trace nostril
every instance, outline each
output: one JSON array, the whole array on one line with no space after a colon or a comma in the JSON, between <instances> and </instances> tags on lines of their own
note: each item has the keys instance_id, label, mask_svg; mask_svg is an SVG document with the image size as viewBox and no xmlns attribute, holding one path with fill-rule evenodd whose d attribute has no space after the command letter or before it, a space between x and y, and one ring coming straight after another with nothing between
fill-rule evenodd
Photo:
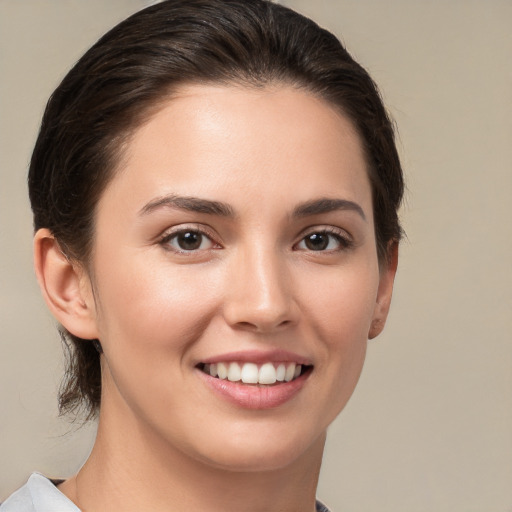
<instances>
[{"instance_id":1,"label":"nostril","mask_svg":"<svg viewBox=\"0 0 512 512\"><path fill-rule=\"evenodd\" d=\"M277 329L285 328L294 323L290 320L286 320L274 322L270 321L261 321L254 321L256 322L240 321L233 325L233 327L254 332L261 333L269 333L274 331Z\"/></svg>"}]
</instances>

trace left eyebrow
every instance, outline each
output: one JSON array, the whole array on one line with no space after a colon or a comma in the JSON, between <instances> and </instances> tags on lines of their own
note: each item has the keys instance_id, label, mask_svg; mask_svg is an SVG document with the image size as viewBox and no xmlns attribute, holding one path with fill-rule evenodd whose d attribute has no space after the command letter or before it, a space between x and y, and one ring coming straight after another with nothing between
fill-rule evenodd
<instances>
[{"instance_id":1,"label":"left eyebrow","mask_svg":"<svg viewBox=\"0 0 512 512\"><path fill-rule=\"evenodd\" d=\"M299 205L295 208L292 215L295 217L303 217L310 216L342 210L348 210L355 211L362 219L366 221L366 216L361 206L353 201L343 199L329 198L320 198L315 200L309 201Z\"/></svg>"}]
</instances>

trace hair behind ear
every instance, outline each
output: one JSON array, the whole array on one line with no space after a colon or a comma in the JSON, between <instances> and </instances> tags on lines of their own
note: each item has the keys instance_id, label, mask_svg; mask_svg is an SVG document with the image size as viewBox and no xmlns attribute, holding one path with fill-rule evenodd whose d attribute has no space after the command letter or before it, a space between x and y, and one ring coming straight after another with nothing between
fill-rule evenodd
<instances>
[{"instance_id":1,"label":"hair behind ear","mask_svg":"<svg viewBox=\"0 0 512 512\"><path fill-rule=\"evenodd\" d=\"M95 418L99 410L101 399L101 375L100 354L95 344L96 340L83 340L69 333L61 325L59 332L64 350L66 361L65 366L66 370L59 389L59 411L61 415L70 414L77 416L83 411L85 421Z\"/></svg>"}]
</instances>

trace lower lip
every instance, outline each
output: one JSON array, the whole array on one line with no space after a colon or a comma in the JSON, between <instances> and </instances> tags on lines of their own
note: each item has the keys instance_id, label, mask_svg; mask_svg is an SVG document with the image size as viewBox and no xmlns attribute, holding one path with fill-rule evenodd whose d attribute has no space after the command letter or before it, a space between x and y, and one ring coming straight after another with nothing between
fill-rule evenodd
<instances>
[{"instance_id":1,"label":"lower lip","mask_svg":"<svg viewBox=\"0 0 512 512\"><path fill-rule=\"evenodd\" d=\"M212 377L198 369L200 376L211 389L227 401L237 406L248 409L269 409L278 407L284 404L293 398L302 388L312 371L310 371L289 382L284 382L268 386L247 385L240 382L230 382L232 381Z\"/></svg>"}]
</instances>

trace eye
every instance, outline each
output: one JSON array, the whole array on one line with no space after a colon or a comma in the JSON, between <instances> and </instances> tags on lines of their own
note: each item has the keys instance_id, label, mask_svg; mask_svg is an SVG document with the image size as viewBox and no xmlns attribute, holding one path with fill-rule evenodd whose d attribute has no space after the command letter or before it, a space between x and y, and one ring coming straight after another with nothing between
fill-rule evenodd
<instances>
[{"instance_id":1,"label":"eye","mask_svg":"<svg viewBox=\"0 0 512 512\"><path fill-rule=\"evenodd\" d=\"M296 246L298 250L319 251L333 251L346 249L351 246L351 241L347 238L336 232L325 230L318 231L307 234Z\"/></svg>"},{"instance_id":2,"label":"eye","mask_svg":"<svg viewBox=\"0 0 512 512\"><path fill-rule=\"evenodd\" d=\"M189 252L212 249L215 245L211 238L201 231L192 229L186 229L166 235L161 241L161 244L177 252Z\"/></svg>"}]
</instances>

